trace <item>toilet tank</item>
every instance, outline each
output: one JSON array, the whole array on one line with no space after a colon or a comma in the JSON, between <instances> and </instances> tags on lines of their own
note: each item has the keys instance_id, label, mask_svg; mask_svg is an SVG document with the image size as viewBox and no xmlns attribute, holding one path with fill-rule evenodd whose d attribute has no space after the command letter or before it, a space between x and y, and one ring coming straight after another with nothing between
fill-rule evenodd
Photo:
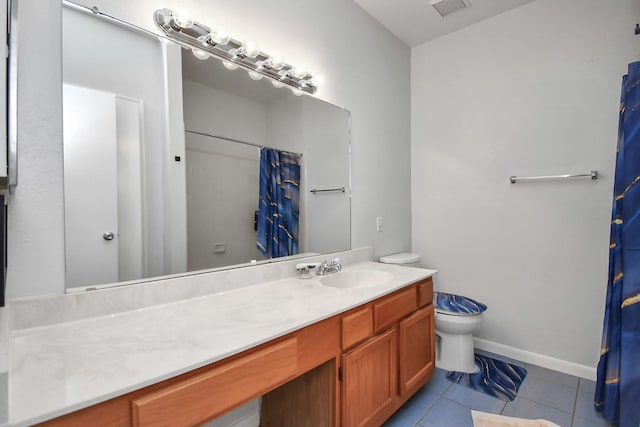
<instances>
[{"instance_id":1,"label":"toilet tank","mask_svg":"<svg viewBox=\"0 0 640 427\"><path fill-rule=\"evenodd\" d=\"M419 254L414 253L402 252L404 253L399 253L383 256L379 258L379 261L383 263L403 265L417 267L419 262L421 258Z\"/></svg>"}]
</instances>

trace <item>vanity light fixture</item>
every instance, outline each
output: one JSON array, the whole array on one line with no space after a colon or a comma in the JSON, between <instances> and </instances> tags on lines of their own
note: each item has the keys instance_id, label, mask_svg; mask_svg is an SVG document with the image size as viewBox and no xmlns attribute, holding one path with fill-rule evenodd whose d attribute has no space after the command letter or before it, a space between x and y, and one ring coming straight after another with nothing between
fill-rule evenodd
<instances>
[{"instance_id":1,"label":"vanity light fixture","mask_svg":"<svg viewBox=\"0 0 640 427\"><path fill-rule=\"evenodd\" d=\"M313 94L317 89L317 81L307 71L304 67L295 67L287 63L281 55L272 55L262 52L255 41L249 40L242 42L231 37L226 28L219 26L208 27L187 17L175 15L170 9L159 9L154 14L154 20L157 26L168 38L184 47L190 48L196 57L203 60L211 56L221 59L225 68L232 70L240 67L248 71L251 78L257 80L268 76L275 87L288 86L294 94L299 95L304 93Z\"/></svg>"},{"instance_id":2,"label":"vanity light fixture","mask_svg":"<svg viewBox=\"0 0 640 427\"><path fill-rule=\"evenodd\" d=\"M255 71L249 71L248 73L250 78L257 81L257 80L261 80L263 76L259 73Z\"/></svg>"},{"instance_id":3,"label":"vanity light fixture","mask_svg":"<svg viewBox=\"0 0 640 427\"><path fill-rule=\"evenodd\" d=\"M251 58L256 58L260 52L258 44L253 40L247 40L239 47L241 48L233 49L229 50L229 54L233 55L234 57Z\"/></svg>"},{"instance_id":4,"label":"vanity light fixture","mask_svg":"<svg viewBox=\"0 0 640 427\"><path fill-rule=\"evenodd\" d=\"M281 70L286 64L284 57L276 54L271 56L265 60L257 63L258 66L263 67L269 68L277 71Z\"/></svg>"},{"instance_id":5,"label":"vanity light fixture","mask_svg":"<svg viewBox=\"0 0 640 427\"><path fill-rule=\"evenodd\" d=\"M193 50L192 48L192 52L195 57L201 60L205 60L209 58L210 54L201 49L194 48Z\"/></svg>"},{"instance_id":6,"label":"vanity light fixture","mask_svg":"<svg viewBox=\"0 0 640 427\"><path fill-rule=\"evenodd\" d=\"M229 70L234 70L238 68L239 67L235 64L231 62L225 60L221 63L223 63L223 66Z\"/></svg>"},{"instance_id":7,"label":"vanity light fixture","mask_svg":"<svg viewBox=\"0 0 640 427\"><path fill-rule=\"evenodd\" d=\"M176 13L173 18L176 24L182 28L190 28L193 26L194 22L191 18L182 14L181 14Z\"/></svg>"},{"instance_id":8,"label":"vanity light fixture","mask_svg":"<svg viewBox=\"0 0 640 427\"><path fill-rule=\"evenodd\" d=\"M226 27L218 25L219 26L213 26L210 31L209 36L210 40L215 44L220 45L225 45L229 42L231 38L229 33Z\"/></svg>"}]
</instances>

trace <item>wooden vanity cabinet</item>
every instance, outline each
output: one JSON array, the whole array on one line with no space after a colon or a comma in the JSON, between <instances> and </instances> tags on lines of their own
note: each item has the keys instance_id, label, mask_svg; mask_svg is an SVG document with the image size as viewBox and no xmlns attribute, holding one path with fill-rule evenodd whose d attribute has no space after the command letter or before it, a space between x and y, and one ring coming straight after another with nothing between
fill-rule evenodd
<instances>
[{"instance_id":1,"label":"wooden vanity cabinet","mask_svg":"<svg viewBox=\"0 0 640 427\"><path fill-rule=\"evenodd\" d=\"M343 335L342 378L342 427L370 427L379 426L388 418L433 376L435 368L434 333L434 312L432 303L433 285L430 278L375 301L370 304L373 317L367 318L368 306L343 316ZM365 331L369 331L368 340L350 349L344 344L358 341L350 337L356 336L361 339ZM370 319L371 327L366 323L364 319ZM356 323L360 326L356 329L351 325Z\"/></svg>"},{"instance_id":2,"label":"wooden vanity cabinet","mask_svg":"<svg viewBox=\"0 0 640 427\"><path fill-rule=\"evenodd\" d=\"M434 320L432 300L433 290L432 280L428 278L344 313L328 318L276 339L212 364L124 395L43 423L47 426L114 426L199 425L261 395L261 427L286 427L313 426L326 427L379 426L432 377L434 370Z\"/></svg>"}]
</instances>

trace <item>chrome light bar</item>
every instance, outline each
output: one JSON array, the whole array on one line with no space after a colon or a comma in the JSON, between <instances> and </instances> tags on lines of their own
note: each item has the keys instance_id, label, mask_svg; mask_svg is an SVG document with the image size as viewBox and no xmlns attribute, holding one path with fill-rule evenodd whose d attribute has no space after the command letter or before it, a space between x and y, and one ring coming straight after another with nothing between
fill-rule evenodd
<instances>
[{"instance_id":1,"label":"chrome light bar","mask_svg":"<svg viewBox=\"0 0 640 427\"><path fill-rule=\"evenodd\" d=\"M158 28L165 33L170 40L193 50L195 56L205 60L209 55L221 59L227 68L234 68L239 67L249 71L252 78L258 79L264 76L270 78L275 86L280 87L285 85L291 88L294 94L299 95L303 92L314 94L317 88L312 76L302 69L280 61L274 61L273 57L261 51L249 52L247 44L228 36L216 37L215 31L203 24L177 16L170 9L159 9L154 14L154 20Z\"/></svg>"}]
</instances>

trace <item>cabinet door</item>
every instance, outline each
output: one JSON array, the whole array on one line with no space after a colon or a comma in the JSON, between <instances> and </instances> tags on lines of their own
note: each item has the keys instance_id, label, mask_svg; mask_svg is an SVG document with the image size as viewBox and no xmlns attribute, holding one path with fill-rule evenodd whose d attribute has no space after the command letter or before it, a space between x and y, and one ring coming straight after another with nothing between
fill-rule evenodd
<instances>
[{"instance_id":1,"label":"cabinet door","mask_svg":"<svg viewBox=\"0 0 640 427\"><path fill-rule=\"evenodd\" d=\"M344 354L342 362L343 372L343 403L342 407L343 421L343 427L364 426L379 426L393 412L395 400L397 396L397 329L392 329L369 340L349 352Z\"/></svg>"},{"instance_id":2,"label":"cabinet door","mask_svg":"<svg viewBox=\"0 0 640 427\"><path fill-rule=\"evenodd\" d=\"M407 318L400 321L399 326L400 384L400 395L412 394L428 381L433 374L435 366L434 337L434 312L433 305L429 305Z\"/></svg>"}]
</instances>

